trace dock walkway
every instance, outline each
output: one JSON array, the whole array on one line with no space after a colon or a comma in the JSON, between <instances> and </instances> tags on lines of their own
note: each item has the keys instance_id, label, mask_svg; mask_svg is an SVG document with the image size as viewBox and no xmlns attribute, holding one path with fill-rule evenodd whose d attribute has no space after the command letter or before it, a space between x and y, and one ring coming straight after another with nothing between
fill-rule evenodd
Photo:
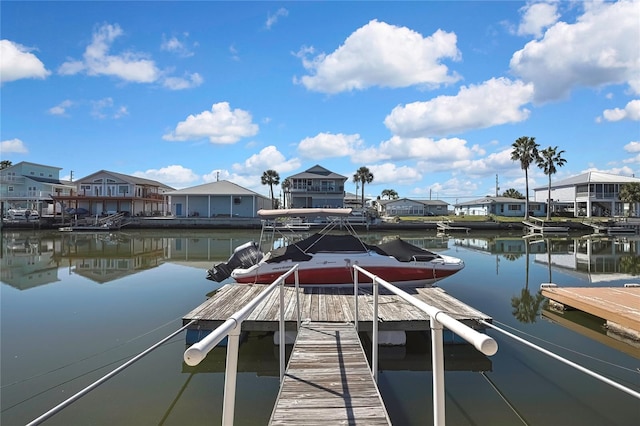
<instances>
[{"instance_id":1,"label":"dock walkway","mask_svg":"<svg viewBox=\"0 0 640 426\"><path fill-rule=\"evenodd\" d=\"M328 322L339 323L354 322L355 303L352 288L345 287L339 288L301 287L299 292L301 319L313 322ZM183 325L194 319L200 320L192 329L213 330L265 289L268 285L252 284L226 284L218 290L206 301L183 317ZM378 315L379 331L407 331L430 330L429 318L427 314L395 295L389 294L380 294ZM492 318L454 298L438 287L425 287L411 290L413 296L426 303L444 311L456 319L475 329L485 329L476 321L481 319L491 323ZM242 324L242 331L277 331L279 326L279 291L274 291L258 306ZM358 308L359 330L364 331L372 331L373 303L373 296L369 294L360 294ZM285 290L284 301L286 330L296 330L297 325L296 304L296 288L287 286Z\"/></svg>"},{"instance_id":2,"label":"dock walkway","mask_svg":"<svg viewBox=\"0 0 640 426\"><path fill-rule=\"evenodd\" d=\"M358 421L370 425L391 425L386 409L374 380L358 336L352 324L342 324L321 322L304 324L298 334L269 424L274 425L288 425L354 424Z\"/></svg>"},{"instance_id":3,"label":"dock walkway","mask_svg":"<svg viewBox=\"0 0 640 426\"><path fill-rule=\"evenodd\" d=\"M529 235L533 235L540 234L538 235L551 234L565 234L569 232L569 227L567 226L556 225L551 222L546 222L545 220L530 216L530 220L526 220L522 221L529 233Z\"/></svg>"}]
</instances>

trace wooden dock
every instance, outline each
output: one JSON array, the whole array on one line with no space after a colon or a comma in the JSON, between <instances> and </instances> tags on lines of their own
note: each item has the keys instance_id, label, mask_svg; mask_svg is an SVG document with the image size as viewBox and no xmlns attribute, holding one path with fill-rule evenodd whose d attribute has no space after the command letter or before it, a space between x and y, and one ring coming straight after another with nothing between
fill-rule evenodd
<instances>
[{"instance_id":1,"label":"wooden dock","mask_svg":"<svg viewBox=\"0 0 640 426\"><path fill-rule=\"evenodd\" d=\"M304 324L299 331L269 424L274 425L305 425L348 424L387 425L391 424L385 407L372 375L358 336L352 324L316 323Z\"/></svg>"},{"instance_id":2,"label":"wooden dock","mask_svg":"<svg viewBox=\"0 0 640 426\"><path fill-rule=\"evenodd\" d=\"M213 330L264 290L268 286L257 284L226 284L218 290L206 301L183 317L184 324L196 318L200 321L191 328L198 329ZM355 303L352 288L338 288L304 287L299 289L299 296L301 311L301 319L313 322L322 322L345 323L354 321ZM380 294L378 311L379 331L405 331L430 330L428 315L393 294ZM476 321L482 319L490 323L492 318L454 298L438 287L416 288L408 292L420 300L440 309L469 326L476 329L485 328ZM277 331L279 326L280 305L278 289L263 301L242 324L242 331ZM358 301L360 331L372 331L373 296L369 294L360 294ZM287 286L284 297L286 330L296 330L297 325L296 304L296 288Z\"/></svg>"},{"instance_id":3,"label":"wooden dock","mask_svg":"<svg viewBox=\"0 0 640 426\"><path fill-rule=\"evenodd\" d=\"M545 220L536 218L532 216L530 221L522 221L529 233L529 235L533 235L540 234L538 235L551 234L566 234L569 230L569 226L561 226L555 225L551 222L546 222Z\"/></svg>"},{"instance_id":4,"label":"wooden dock","mask_svg":"<svg viewBox=\"0 0 640 426\"><path fill-rule=\"evenodd\" d=\"M542 295L550 299L553 303L558 304L562 307L570 307L590 314L603 319L606 323L607 328L612 331L623 335L635 340L640 340L640 287L606 287L562 288L552 285L543 285L541 289Z\"/></svg>"}]
</instances>

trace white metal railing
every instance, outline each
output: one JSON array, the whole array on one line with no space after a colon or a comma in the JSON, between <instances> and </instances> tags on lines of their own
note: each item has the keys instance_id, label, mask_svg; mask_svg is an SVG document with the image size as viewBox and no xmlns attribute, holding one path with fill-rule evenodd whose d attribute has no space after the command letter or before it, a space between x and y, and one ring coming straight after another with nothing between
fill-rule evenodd
<instances>
[{"instance_id":1,"label":"white metal railing","mask_svg":"<svg viewBox=\"0 0 640 426\"><path fill-rule=\"evenodd\" d=\"M222 324L201 340L188 348L184 353L183 357L186 364L190 366L197 366L215 346L228 336L225 375L225 385L223 399L222 425L233 425L234 415L237 371L241 324L265 298L276 288L280 288L279 354L280 368L280 383L283 379L285 370L285 332L284 287L286 278L293 273L295 280L297 315L297 327L299 331L301 322L300 315L298 263L281 276L280 276L261 293L230 317Z\"/></svg>"},{"instance_id":2,"label":"white metal railing","mask_svg":"<svg viewBox=\"0 0 640 426\"><path fill-rule=\"evenodd\" d=\"M374 302L372 324L372 363L371 368L374 379L377 384L378 376L378 303L379 286L381 285L390 291L429 315L430 319L432 356L434 425L445 425L444 361L443 338L443 326L464 339L485 355L490 356L497 352L498 346L494 339L471 328L450 316L445 312L418 299L357 265L354 265L355 326L358 331L358 304L359 272L369 277L373 282L373 292Z\"/></svg>"}]
</instances>

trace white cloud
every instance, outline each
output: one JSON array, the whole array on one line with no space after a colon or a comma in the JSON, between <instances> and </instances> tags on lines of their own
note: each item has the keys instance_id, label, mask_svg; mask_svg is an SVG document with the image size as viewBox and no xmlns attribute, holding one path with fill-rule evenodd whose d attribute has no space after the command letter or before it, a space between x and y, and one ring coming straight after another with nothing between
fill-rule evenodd
<instances>
[{"instance_id":1,"label":"white cloud","mask_svg":"<svg viewBox=\"0 0 640 426\"><path fill-rule=\"evenodd\" d=\"M457 38L455 34L439 30L427 38L407 27L399 27L372 20L349 36L341 46L329 55L320 54L308 60L306 56L313 53L312 47L298 53L303 59L303 65L311 75L307 75L295 80L310 90L327 93L337 93L345 91L362 90L372 86L391 87L405 87L415 85L424 85L437 86L458 81L460 76L449 73L449 69L440 62L444 59L459 60L461 55L456 46Z\"/></svg>"},{"instance_id":2,"label":"white cloud","mask_svg":"<svg viewBox=\"0 0 640 426\"><path fill-rule=\"evenodd\" d=\"M534 83L536 101L542 102L566 98L573 88L581 86L590 87L600 87L612 84L628 84L635 94L640 93L640 51L637 44L631 41L640 39L640 9L636 1L622 0L614 3L604 2L584 2L585 12L574 24L559 22L548 29L542 39L527 43L523 49L514 53L510 63L511 71L525 81Z\"/></svg>"},{"instance_id":3,"label":"white cloud","mask_svg":"<svg viewBox=\"0 0 640 426\"><path fill-rule=\"evenodd\" d=\"M115 106L113 99L109 97L94 101L91 102L92 107L91 114L94 118L103 119L109 118L118 119L128 115L128 111L126 106Z\"/></svg>"},{"instance_id":4,"label":"white cloud","mask_svg":"<svg viewBox=\"0 0 640 426\"><path fill-rule=\"evenodd\" d=\"M407 166L402 166L398 167L395 163L385 163L383 164L367 166L374 176L374 184L384 184L388 183L401 185L414 183L422 179L422 174L415 168Z\"/></svg>"},{"instance_id":5,"label":"white cloud","mask_svg":"<svg viewBox=\"0 0 640 426\"><path fill-rule=\"evenodd\" d=\"M289 13L287 9L283 8L281 8L277 10L275 14L268 14L267 20L265 24L265 28L269 29L278 22L279 18L288 16Z\"/></svg>"},{"instance_id":6,"label":"white cloud","mask_svg":"<svg viewBox=\"0 0 640 426\"><path fill-rule=\"evenodd\" d=\"M399 161L404 160L427 160L436 163L448 163L468 159L474 155L473 151L466 146L466 140L455 138L435 140L430 138L403 138L398 136L394 136L390 139L383 142L376 148L372 148L368 150L363 154L358 155L359 160L364 157L369 162L383 160Z\"/></svg>"},{"instance_id":7,"label":"white cloud","mask_svg":"<svg viewBox=\"0 0 640 426\"><path fill-rule=\"evenodd\" d=\"M518 28L517 33L519 35L532 35L537 38L541 36L544 29L554 24L558 20L559 16L557 12L557 5L549 3L535 3L533 4L529 4L522 8L521 11L523 13L522 20Z\"/></svg>"},{"instance_id":8,"label":"white cloud","mask_svg":"<svg viewBox=\"0 0 640 426\"><path fill-rule=\"evenodd\" d=\"M363 144L359 134L348 135L342 134L320 133L313 137L303 139L298 146L298 152L303 157L318 160L326 158L330 158L354 155L360 148Z\"/></svg>"},{"instance_id":9,"label":"white cloud","mask_svg":"<svg viewBox=\"0 0 640 426\"><path fill-rule=\"evenodd\" d=\"M463 180L457 177L454 177L443 183L437 182L425 188L415 188L411 193L418 196L425 196L429 195L432 199L437 199L450 198L458 196L463 196L469 198L475 198L477 197L468 195L476 192L478 188L478 181L467 179L468 180ZM451 204L455 204L457 200L446 200ZM459 202L465 201L467 200L459 200Z\"/></svg>"},{"instance_id":10,"label":"white cloud","mask_svg":"<svg viewBox=\"0 0 640 426\"><path fill-rule=\"evenodd\" d=\"M31 49L9 40L4 39L0 41L0 56L2 59L0 62L0 81L2 83L21 79L32 78L44 79L52 73L45 68L43 63L31 52Z\"/></svg>"},{"instance_id":11,"label":"white cloud","mask_svg":"<svg viewBox=\"0 0 640 426\"><path fill-rule=\"evenodd\" d=\"M625 151L630 152L640 152L640 142L638 141L634 141L630 142L624 146Z\"/></svg>"},{"instance_id":12,"label":"white cloud","mask_svg":"<svg viewBox=\"0 0 640 426\"><path fill-rule=\"evenodd\" d=\"M522 107L531 101L533 93L533 86L519 81L514 81L504 78L494 78L479 85L462 86L456 96L440 96L425 102L417 102L395 107L385 119L384 123L394 134L406 137L441 136L460 133L470 130L523 121L529 117L529 110Z\"/></svg>"},{"instance_id":13,"label":"white cloud","mask_svg":"<svg viewBox=\"0 0 640 426\"><path fill-rule=\"evenodd\" d=\"M278 150L275 146L271 145L264 148L258 153L251 156L243 163L236 163L232 165L233 170L242 175L252 174L261 176L264 171L272 169L280 173L288 172L296 169L300 167L300 161L296 158L286 160L285 156L280 152Z\"/></svg>"},{"instance_id":14,"label":"white cloud","mask_svg":"<svg viewBox=\"0 0 640 426\"><path fill-rule=\"evenodd\" d=\"M53 107L48 110L48 113L52 115L66 115L67 109L73 106L73 102L70 100L64 100L59 104Z\"/></svg>"},{"instance_id":15,"label":"white cloud","mask_svg":"<svg viewBox=\"0 0 640 426\"><path fill-rule=\"evenodd\" d=\"M5 140L0 142L0 150L3 154L12 153L16 153L25 154L29 152L26 146L23 141L17 138L13 138L15 139Z\"/></svg>"},{"instance_id":16,"label":"white cloud","mask_svg":"<svg viewBox=\"0 0 640 426\"><path fill-rule=\"evenodd\" d=\"M200 74L196 73L187 74L183 77L166 77L163 81L163 86L169 89L174 90L179 90L188 89L200 86L203 82L203 79Z\"/></svg>"},{"instance_id":17,"label":"white cloud","mask_svg":"<svg viewBox=\"0 0 640 426\"><path fill-rule=\"evenodd\" d=\"M199 180L199 176L191 170L180 165L171 165L158 169L151 169L144 171L137 171L132 174L135 176L158 181L175 188L180 188L188 186L190 184Z\"/></svg>"},{"instance_id":18,"label":"white cloud","mask_svg":"<svg viewBox=\"0 0 640 426\"><path fill-rule=\"evenodd\" d=\"M152 83L159 78L160 72L153 61L147 58L145 54L130 52L124 52L119 55L113 55L109 54L113 42L124 33L120 26L105 24L97 29L93 34L92 41L85 50L82 61L71 60L63 63L59 69L59 73L63 75L72 75L83 71L90 75L100 75L113 76L129 82L144 83Z\"/></svg>"},{"instance_id":19,"label":"white cloud","mask_svg":"<svg viewBox=\"0 0 640 426\"><path fill-rule=\"evenodd\" d=\"M617 108L605 110L603 112L603 118L607 121L618 121L626 119L634 121L640 121L640 100L633 100L626 104L624 109Z\"/></svg>"},{"instance_id":20,"label":"white cloud","mask_svg":"<svg viewBox=\"0 0 640 426\"><path fill-rule=\"evenodd\" d=\"M210 111L204 111L196 115L189 115L184 121L180 122L172 132L163 135L163 140L176 141L199 140L207 137L211 143L220 144L232 144L246 137L253 136L258 133L259 128L257 124L252 123L252 117L249 112L239 109L231 110L228 102L221 102L213 105Z\"/></svg>"},{"instance_id":21,"label":"white cloud","mask_svg":"<svg viewBox=\"0 0 640 426\"><path fill-rule=\"evenodd\" d=\"M161 50L167 51L176 54L181 57L190 57L194 55L187 43L186 39L189 37L189 33L182 33L183 39L181 41L178 37L174 36L168 39L163 34L163 40L161 44Z\"/></svg>"}]
</instances>

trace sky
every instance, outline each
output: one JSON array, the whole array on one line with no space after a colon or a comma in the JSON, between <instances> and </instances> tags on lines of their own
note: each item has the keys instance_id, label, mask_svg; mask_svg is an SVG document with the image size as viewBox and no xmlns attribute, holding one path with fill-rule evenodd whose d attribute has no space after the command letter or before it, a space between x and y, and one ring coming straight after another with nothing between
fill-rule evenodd
<instances>
[{"instance_id":1,"label":"sky","mask_svg":"<svg viewBox=\"0 0 640 426\"><path fill-rule=\"evenodd\" d=\"M525 194L525 173L511 158L512 143L521 136L534 137L541 149L556 146L567 163L552 176L553 182L591 170L640 177L640 2L636 1L394 1L256 2L242 1L36 2L3 0L0 4L0 159L17 163L23 161L60 167L60 178L76 180L102 170L149 178L179 189L225 179L267 196L270 189L259 180L265 170L275 169L282 179L319 165L348 178L345 190L356 194L353 174L365 165L375 177L365 188L365 196L375 199L386 188L410 199L440 199L452 204L515 189ZM529 170L529 189L546 186L548 177L534 165Z\"/></svg>"}]
</instances>

